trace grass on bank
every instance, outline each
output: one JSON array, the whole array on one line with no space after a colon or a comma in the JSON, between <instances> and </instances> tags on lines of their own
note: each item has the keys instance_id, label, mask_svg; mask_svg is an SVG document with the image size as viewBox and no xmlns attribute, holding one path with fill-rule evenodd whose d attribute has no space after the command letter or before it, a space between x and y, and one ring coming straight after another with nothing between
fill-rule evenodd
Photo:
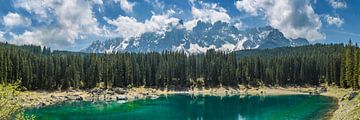
<instances>
[{"instance_id":1,"label":"grass on bank","mask_svg":"<svg viewBox=\"0 0 360 120\"><path fill-rule=\"evenodd\" d=\"M333 120L360 120L360 95L358 95L354 98L352 100L348 100L349 93L353 90L351 89L347 89L335 87L330 87L325 95L329 96L336 97L338 101L338 106L337 110L335 110L332 117L330 118Z\"/></svg>"}]
</instances>

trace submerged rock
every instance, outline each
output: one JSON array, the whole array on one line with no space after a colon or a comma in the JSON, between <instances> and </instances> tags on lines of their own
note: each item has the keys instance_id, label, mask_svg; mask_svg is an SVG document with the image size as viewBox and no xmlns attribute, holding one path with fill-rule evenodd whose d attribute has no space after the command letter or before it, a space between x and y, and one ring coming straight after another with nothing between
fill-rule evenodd
<instances>
[{"instance_id":1,"label":"submerged rock","mask_svg":"<svg viewBox=\"0 0 360 120\"><path fill-rule=\"evenodd\" d=\"M124 95L117 95L116 98L116 100L128 100L128 97Z\"/></svg>"},{"instance_id":2,"label":"submerged rock","mask_svg":"<svg viewBox=\"0 0 360 120\"><path fill-rule=\"evenodd\" d=\"M117 101L117 103L122 104L127 102L127 100L121 100Z\"/></svg>"},{"instance_id":3,"label":"submerged rock","mask_svg":"<svg viewBox=\"0 0 360 120\"><path fill-rule=\"evenodd\" d=\"M160 97L157 95L148 95L147 98L154 99L156 99Z\"/></svg>"}]
</instances>

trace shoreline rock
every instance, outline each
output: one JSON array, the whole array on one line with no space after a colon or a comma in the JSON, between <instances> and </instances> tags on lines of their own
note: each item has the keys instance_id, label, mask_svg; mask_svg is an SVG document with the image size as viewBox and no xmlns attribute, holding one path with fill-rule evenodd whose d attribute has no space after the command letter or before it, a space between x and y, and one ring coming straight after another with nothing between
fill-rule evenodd
<instances>
[{"instance_id":1,"label":"shoreline rock","mask_svg":"<svg viewBox=\"0 0 360 120\"><path fill-rule=\"evenodd\" d=\"M349 94L348 99L349 101L356 97L358 94L357 92L353 91L352 90Z\"/></svg>"}]
</instances>

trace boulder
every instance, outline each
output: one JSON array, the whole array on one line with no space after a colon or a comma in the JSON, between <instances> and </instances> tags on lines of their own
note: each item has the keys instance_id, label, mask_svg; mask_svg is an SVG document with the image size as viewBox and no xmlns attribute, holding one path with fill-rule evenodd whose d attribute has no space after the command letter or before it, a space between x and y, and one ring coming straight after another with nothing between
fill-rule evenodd
<instances>
[{"instance_id":1,"label":"boulder","mask_svg":"<svg viewBox=\"0 0 360 120\"><path fill-rule=\"evenodd\" d=\"M47 105L43 102L39 102L38 105L36 105L38 108L46 106Z\"/></svg>"},{"instance_id":2,"label":"boulder","mask_svg":"<svg viewBox=\"0 0 360 120\"><path fill-rule=\"evenodd\" d=\"M121 94L122 95L127 93L127 90L120 88L113 88L113 91L118 94Z\"/></svg>"},{"instance_id":3,"label":"boulder","mask_svg":"<svg viewBox=\"0 0 360 120\"><path fill-rule=\"evenodd\" d=\"M327 92L327 88L326 87L322 87L319 89L319 93L323 93Z\"/></svg>"},{"instance_id":4,"label":"boulder","mask_svg":"<svg viewBox=\"0 0 360 120\"><path fill-rule=\"evenodd\" d=\"M116 93L113 91L106 91L106 94L110 95L114 95Z\"/></svg>"},{"instance_id":5,"label":"boulder","mask_svg":"<svg viewBox=\"0 0 360 120\"><path fill-rule=\"evenodd\" d=\"M310 90L309 93L309 95L319 95L320 94L317 89L316 87L314 90Z\"/></svg>"},{"instance_id":6,"label":"boulder","mask_svg":"<svg viewBox=\"0 0 360 120\"><path fill-rule=\"evenodd\" d=\"M80 96L78 96L74 98L76 99L74 100L82 100L84 99Z\"/></svg>"},{"instance_id":7,"label":"boulder","mask_svg":"<svg viewBox=\"0 0 360 120\"><path fill-rule=\"evenodd\" d=\"M103 90L98 88L95 88L89 91L91 92L89 93L94 94L99 94L103 92Z\"/></svg>"},{"instance_id":8,"label":"boulder","mask_svg":"<svg viewBox=\"0 0 360 120\"><path fill-rule=\"evenodd\" d=\"M138 93L143 96L147 96L151 94L148 93Z\"/></svg>"},{"instance_id":9,"label":"boulder","mask_svg":"<svg viewBox=\"0 0 360 120\"><path fill-rule=\"evenodd\" d=\"M116 98L116 100L128 100L127 96L123 95L117 95Z\"/></svg>"},{"instance_id":10,"label":"boulder","mask_svg":"<svg viewBox=\"0 0 360 120\"><path fill-rule=\"evenodd\" d=\"M56 99L56 96L52 95L50 97L54 99Z\"/></svg>"},{"instance_id":11,"label":"boulder","mask_svg":"<svg viewBox=\"0 0 360 120\"><path fill-rule=\"evenodd\" d=\"M340 100L341 101L345 100L347 96L347 94L346 94L342 96Z\"/></svg>"},{"instance_id":12,"label":"boulder","mask_svg":"<svg viewBox=\"0 0 360 120\"><path fill-rule=\"evenodd\" d=\"M133 98L135 99L139 99L143 98L143 95L139 95L141 94L137 95Z\"/></svg>"},{"instance_id":13,"label":"boulder","mask_svg":"<svg viewBox=\"0 0 360 120\"><path fill-rule=\"evenodd\" d=\"M320 93L318 91L314 91L313 95L320 95Z\"/></svg>"},{"instance_id":14,"label":"boulder","mask_svg":"<svg viewBox=\"0 0 360 120\"><path fill-rule=\"evenodd\" d=\"M84 99L80 96L78 95L71 95L69 96L68 96L63 97L67 100L79 100L79 101Z\"/></svg>"},{"instance_id":15,"label":"boulder","mask_svg":"<svg viewBox=\"0 0 360 120\"><path fill-rule=\"evenodd\" d=\"M151 90L151 93L156 93L156 90Z\"/></svg>"},{"instance_id":16,"label":"boulder","mask_svg":"<svg viewBox=\"0 0 360 120\"><path fill-rule=\"evenodd\" d=\"M348 99L349 101L356 97L358 93L354 91L353 91L349 93Z\"/></svg>"},{"instance_id":17,"label":"boulder","mask_svg":"<svg viewBox=\"0 0 360 120\"><path fill-rule=\"evenodd\" d=\"M114 100L112 96L108 96L105 98L105 102L106 100L107 102L115 100L115 98Z\"/></svg>"}]
</instances>

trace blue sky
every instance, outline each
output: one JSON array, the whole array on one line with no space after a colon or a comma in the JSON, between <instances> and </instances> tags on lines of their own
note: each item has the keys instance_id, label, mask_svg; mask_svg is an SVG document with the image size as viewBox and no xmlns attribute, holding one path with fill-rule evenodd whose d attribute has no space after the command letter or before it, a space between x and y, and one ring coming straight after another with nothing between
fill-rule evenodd
<instances>
[{"instance_id":1,"label":"blue sky","mask_svg":"<svg viewBox=\"0 0 360 120\"><path fill-rule=\"evenodd\" d=\"M191 30L199 20L214 23L217 21L227 22L235 26L239 29L243 29L266 26L268 25L280 30L287 38L296 38L300 37L308 39L312 43L346 43L350 38L355 42L360 42L360 23L360 10L356 8L360 5L360 0L202 0L95 0L0 0L0 41L4 41L16 44L31 44L48 46L54 49L68 50L77 51L83 49L95 40L104 40L119 37L127 38L134 37L146 32L160 32L165 30L170 25L176 22L183 21L186 29Z\"/></svg>"}]
</instances>

